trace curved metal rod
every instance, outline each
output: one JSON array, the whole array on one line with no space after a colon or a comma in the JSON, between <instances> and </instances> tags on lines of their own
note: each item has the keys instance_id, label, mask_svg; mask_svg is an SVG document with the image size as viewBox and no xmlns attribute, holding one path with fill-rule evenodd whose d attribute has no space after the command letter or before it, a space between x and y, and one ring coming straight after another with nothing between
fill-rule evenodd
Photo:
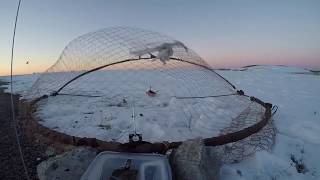
<instances>
[{"instance_id":1,"label":"curved metal rod","mask_svg":"<svg viewBox=\"0 0 320 180\"><path fill-rule=\"evenodd\" d=\"M208 146L215 146L222 145L238 141L246 138L258 132L264 127L265 127L271 118L272 114L271 110L272 106L272 104L263 102L259 99L254 97L250 97L250 100L259 104L263 106L265 109L264 117L258 122L253 125L250 126L245 128L231 133L220 135L215 137L207 138L203 139L205 145ZM169 146L169 148L176 148L182 144L182 142L171 142Z\"/></svg>"},{"instance_id":2,"label":"curved metal rod","mask_svg":"<svg viewBox=\"0 0 320 180\"><path fill-rule=\"evenodd\" d=\"M78 75L70 80L61 87L54 93L52 94L56 95L64 88L69 84L79 78L85 75L90 73L104 68L110 66L127 62L134 61L143 60L154 59L155 57L155 56L151 54L151 57L145 58L132 58L117 62L112 63L105 65L100 66L85 72ZM236 87L232 84L229 81L219 74L212 69L206 66L198 64L193 62L182 60L183 59L173 58L172 57L169 59L174 60L187 63L198 66L202 67L213 72L218 75L218 76L224 80L234 88L232 89L236 89Z\"/></svg>"},{"instance_id":3,"label":"curved metal rod","mask_svg":"<svg viewBox=\"0 0 320 180\"><path fill-rule=\"evenodd\" d=\"M151 59L149 58L141 58L137 59L135 58L131 58L129 59L128 59L121 61L105 65L101 66L98 67L90 70L78 75L70 80L57 90L56 93L58 93L65 87L72 82L81 77L92 72L96 71L109 66L122 63L127 62L139 60L146 59Z\"/></svg>"},{"instance_id":4,"label":"curved metal rod","mask_svg":"<svg viewBox=\"0 0 320 180\"><path fill-rule=\"evenodd\" d=\"M142 141L142 143L123 143L112 141L106 141L100 140L93 138L80 137L68 135L49 128L39 124L39 121L35 119L32 114L36 111L32 111L37 108L32 101L30 105L30 111L28 111L30 120L31 126L29 127L35 127L40 135L53 141L58 141L63 144L70 144L76 146L89 146L103 150L122 152L149 153L157 153L166 154L167 150L179 147L183 142L183 141L170 142L166 141L150 143L151 142ZM261 105L265 108L265 113L261 120L253 125L237 131L230 133L209 138L202 139L206 146L217 146L239 141L252 135L253 134L258 132L270 122L271 118L271 112L272 104L263 102L259 99L254 97L250 97L250 100L257 103ZM31 130L31 133L34 133L33 129L29 128L28 130Z\"/></svg>"},{"instance_id":5,"label":"curved metal rod","mask_svg":"<svg viewBox=\"0 0 320 180\"><path fill-rule=\"evenodd\" d=\"M216 72L212 69L207 67L208 66L201 65L193 62L187 61L181 59L175 58L170 58L170 59L179 61L184 62L198 66L205 68L205 69L209 70L217 75L224 80L230 85L231 85L233 89L236 89L236 87L230 82L222 76Z\"/></svg>"}]
</instances>

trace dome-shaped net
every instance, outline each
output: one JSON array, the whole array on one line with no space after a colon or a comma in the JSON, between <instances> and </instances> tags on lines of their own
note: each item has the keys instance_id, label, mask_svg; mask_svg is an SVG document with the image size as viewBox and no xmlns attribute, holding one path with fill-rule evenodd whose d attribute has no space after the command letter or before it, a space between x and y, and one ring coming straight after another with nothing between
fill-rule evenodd
<instances>
[{"instance_id":1,"label":"dome-shaped net","mask_svg":"<svg viewBox=\"0 0 320 180\"><path fill-rule=\"evenodd\" d=\"M195 53L182 43L164 35L154 32L134 28L122 27L112 27L86 34L75 39L68 44L55 64L42 74L29 91L28 98L33 100L46 95L55 95L38 102L37 116L42 119L41 123L58 131L81 137L93 137L107 141L128 142L128 134L135 132L143 134L143 139L150 142L169 141L182 141L198 137L206 138L211 137L216 137L241 130L251 126L264 119L266 108L244 96L240 96L231 84L214 71Z\"/></svg>"},{"instance_id":2,"label":"dome-shaped net","mask_svg":"<svg viewBox=\"0 0 320 180\"><path fill-rule=\"evenodd\" d=\"M120 70L114 74L102 78L108 78L113 79L112 83L117 82L125 81L124 85L130 85L130 83L135 83L136 78L141 81L144 81L148 88L151 85L156 86L160 86L164 79L168 79L167 83L174 83L166 87L166 91L172 96L176 95L180 92L181 95L219 95L234 92L229 84L212 71L208 70L210 67L195 53L190 49L180 46L172 46L173 53L171 57L185 61L170 60L165 64L158 60L150 60L148 52L144 55L147 59L135 60L139 58L134 52L149 49L160 46L166 43L175 43L177 41L167 36L157 33L134 28L122 27L113 27L86 34L75 39L68 44L55 64L46 71L33 86L29 94L29 98L34 98L55 92L70 80L83 73L102 66L113 65L104 69L110 70L123 69L129 70L127 75L123 75ZM86 91L82 88L90 88L94 91L97 86L95 83L101 83L98 81L82 81L79 83L73 82L69 88L65 88L63 92ZM114 84L106 85L111 82L105 79L103 83L111 89L109 90L117 89L117 91L124 89ZM152 71L153 72L149 74L155 77L143 78L143 74ZM102 91L98 93L107 94L110 92ZM150 52L157 57L158 52ZM183 71L186 69L194 70L196 71ZM120 62L130 60L124 64ZM204 91L211 89L210 93ZM211 83L207 84L210 80ZM192 65L196 64L200 66Z\"/></svg>"}]
</instances>

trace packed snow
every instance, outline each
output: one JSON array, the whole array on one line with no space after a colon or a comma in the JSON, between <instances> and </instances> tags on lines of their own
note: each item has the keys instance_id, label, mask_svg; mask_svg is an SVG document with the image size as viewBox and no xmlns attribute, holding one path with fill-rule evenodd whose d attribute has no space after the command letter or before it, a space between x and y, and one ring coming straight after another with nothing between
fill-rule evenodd
<instances>
[{"instance_id":1,"label":"packed snow","mask_svg":"<svg viewBox=\"0 0 320 180\"><path fill-rule=\"evenodd\" d=\"M265 151L258 152L253 156L236 164L224 165L221 170L221 179L225 180L232 179L246 180L263 179L282 179L294 180L311 179L320 179L320 79L320 75L303 69L280 66L256 66L235 70L217 71L234 84L239 89L243 89L247 94L261 98L264 102L270 102L280 107L278 111L273 118L277 131L276 139L274 147L271 152ZM22 93L29 89L38 75L31 75L25 76L14 77L14 93ZM8 81L8 77L0 77L0 81ZM65 115L69 114L67 109ZM88 110L88 117L91 115Z\"/></svg>"},{"instance_id":2,"label":"packed snow","mask_svg":"<svg viewBox=\"0 0 320 180\"><path fill-rule=\"evenodd\" d=\"M19 75L13 76L13 92L14 94L18 94L22 96L26 94L32 86L35 81L36 81L40 74L29 74L25 75ZM9 83L7 84L2 86L2 87L7 88L3 91L9 93L11 92L11 85L10 87L11 77L9 76L0 76L0 81L5 82Z\"/></svg>"},{"instance_id":3,"label":"packed snow","mask_svg":"<svg viewBox=\"0 0 320 180\"><path fill-rule=\"evenodd\" d=\"M295 180L320 179L320 84L320 77L319 75L303 69L279 66L257 66L239 71L219 71L219 73L232 82L240 89L251 95L258 97L267 102L271 102L280 108L273 118L277 131L275 145L271 153L264 151L258 152L252 157L237 164L223 166L221 171L222 179L245 180L263 179L282 180ZM301 168L301 174L297 170L297 166Z\"/></svg>"},{"instance_id":4,"label":"packed snow","mask_svg":"<svg viewBox=\"0 0 320 180\"><path fill-rule=\"evenodd\" d=\"M136 132L143 135L143 139L150 142L173 141L182 141L198 137L206 138L219 135L220 130L227 128L233 119L246 108L248 103L254 109L259 117L264 113L264 109L256 103L250 102L247 98L230 96L226 97L222 100L214 98L183 100L172 98L167 101L165 98L157 97L149 97L145 95L138 102L134 103L134 108L130 101L117 98L96 98L80 97L59 95L55 97L50 97L38 103L39 108L36 115L41 121L40 123L55 130L75 136L84 137L94 137L98 139L107 141L128 142L128 136L136 130ZM135 111L135 120L131 119L133 110Z\"/></svg>"},{"instance_id":5,"label":"packed snow","mask_svg":"<svg viewBox=\"0 0 320 180\"><path fill-rule=\"evenodd\" d=\"M39 102L36 116L41 120L40 123L48 127L67 134L80 137L88 137L95 138L106 141L115 141L124 143L129 141L129 134L136 132L143 135L143 139L150 142L173 141L182 141L198 137L203 138L218 136L223 129L227 128L238 115L250 106L252 116L260 118L264 113L264 108L260 105L250 101L247 97L241 96L228 96L220 97L180 99L185 97L189 97L215 95L221 95L235 93L228 84L215 74L210 71L203 68L199 69L179 68L172 68L170 69L130 69L104 70L91 73L72 83L60 92L60 96L52 96ZM100 95L103 97L69 96L72 94ZM152 90L158 93L153 97L148 96L147 93L150 89L152 85ZM42 87L47 87L50 81L46 81L38 85ZM134 120L132 118L133 109L135 112ZM252 125L248 123L247 126Z\"/></svg>"}]
</instances>

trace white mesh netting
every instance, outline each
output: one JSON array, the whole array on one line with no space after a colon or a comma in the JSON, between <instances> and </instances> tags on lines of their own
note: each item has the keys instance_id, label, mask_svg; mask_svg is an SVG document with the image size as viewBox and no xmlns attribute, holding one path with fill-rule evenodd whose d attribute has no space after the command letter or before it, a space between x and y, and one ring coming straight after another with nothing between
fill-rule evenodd
<instances>
[{"instance_id":1,"label":"white mesh netting","mask_svg":"<svg viewBox=\"0 0 320 180\"><path fill-rule=\"evenodd\" d=\"M122 27L113 27L86 34L75 39L68 44L55 64L48 69L39 79L34 85L31 90L28 98L35 98L55 92L67 82L84 72L95 68L120 62L132 59L137 59L138 57L134 52L152 49L167 43L175 43L177 41L167 36L154 32L134 28ZM204 68L191 65L193 63L210 68L199 56L190 49L178 45L172 47L173 52L171 57L183 60L190 63L185 63L174 60L170 60L165 64L158 60L153 61L149 59L145 60L133 61L111 66L106 69L111 70L119 69L126 70L130 69L126 75L114 71L104 77L111 79L120 78L116 82L125 81L122 85L127 85L131 83L136 83L135 80L144 81L147 86L161 83L166 79L170 80L167 83L175 82L172 87L166 86L168 92L170 91L172 95L176 94L178 89L192 95L199 94L206 95L201 88L211 89L210 95L217 95L234 92L231 86L216 74ZM64 89L64 92L73 92L74 89L81 91L89 86L93 88L97 87L95 83L102 83L98 81L86 81L82 80L79 84L75 82L71 83L68 89ZM112 84L112 88L116 88L122 90L118 85ZM157 56L160 52L154 50L153 55ZM108 79L104 79L105 84L111 88L108 84ZM153 77L147 78L143 78L146 74ZM108 92L102 91L98 93L106 94ZM190 69L195 71L183 71L186 69ZM148 57L150 56L147 52L144 56ZM153 73L148 73L151 69ZM143 68L144 72L139 71ZM152 80L153 83L147 82Z\"/></svg>"},{"instance_id":2,"label":"white mesh netting","mask_svg":"<svg viewBox=\"0 0 320 180\"><path fill-rule=\"evenodd\" d=\"M182 43L167 36L158 33L135 28L123 27L112 27L86 34L75 39L68 44L55 64L42 74L30 90L27 96L31 101L45 95L56 94L36 103L38 107L36 114L44 125L61 132L80 137L92 137L107 141L128 142L128 135L134 131L143 134L143 139L150 142L169 141L182 141L198 137L206 138L234 132L253 125L262 119L266 109L256 102L250 101L247 97L238 95L232 85L215 72L195 53ZM132 120L133 108L135 112L135 119Z\"/></svg>"}]
</instances>

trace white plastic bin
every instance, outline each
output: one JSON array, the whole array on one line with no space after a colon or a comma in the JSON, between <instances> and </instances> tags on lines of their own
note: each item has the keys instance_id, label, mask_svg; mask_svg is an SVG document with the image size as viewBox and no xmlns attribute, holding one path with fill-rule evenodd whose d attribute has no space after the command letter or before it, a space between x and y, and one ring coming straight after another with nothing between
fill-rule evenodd
<instances>
[{"instance_id":1,"label":"white plastic bin","mask_svg":"<svg viewBox=\"0 0 320 180\"><path fill-rule=\"evenodd\" d=\"M105 151L96 156L81 178L81 180L172 180L171 169L168 160L166 156L157 154L127 153L121 153Z\"/></svg>"}]
</instances>

